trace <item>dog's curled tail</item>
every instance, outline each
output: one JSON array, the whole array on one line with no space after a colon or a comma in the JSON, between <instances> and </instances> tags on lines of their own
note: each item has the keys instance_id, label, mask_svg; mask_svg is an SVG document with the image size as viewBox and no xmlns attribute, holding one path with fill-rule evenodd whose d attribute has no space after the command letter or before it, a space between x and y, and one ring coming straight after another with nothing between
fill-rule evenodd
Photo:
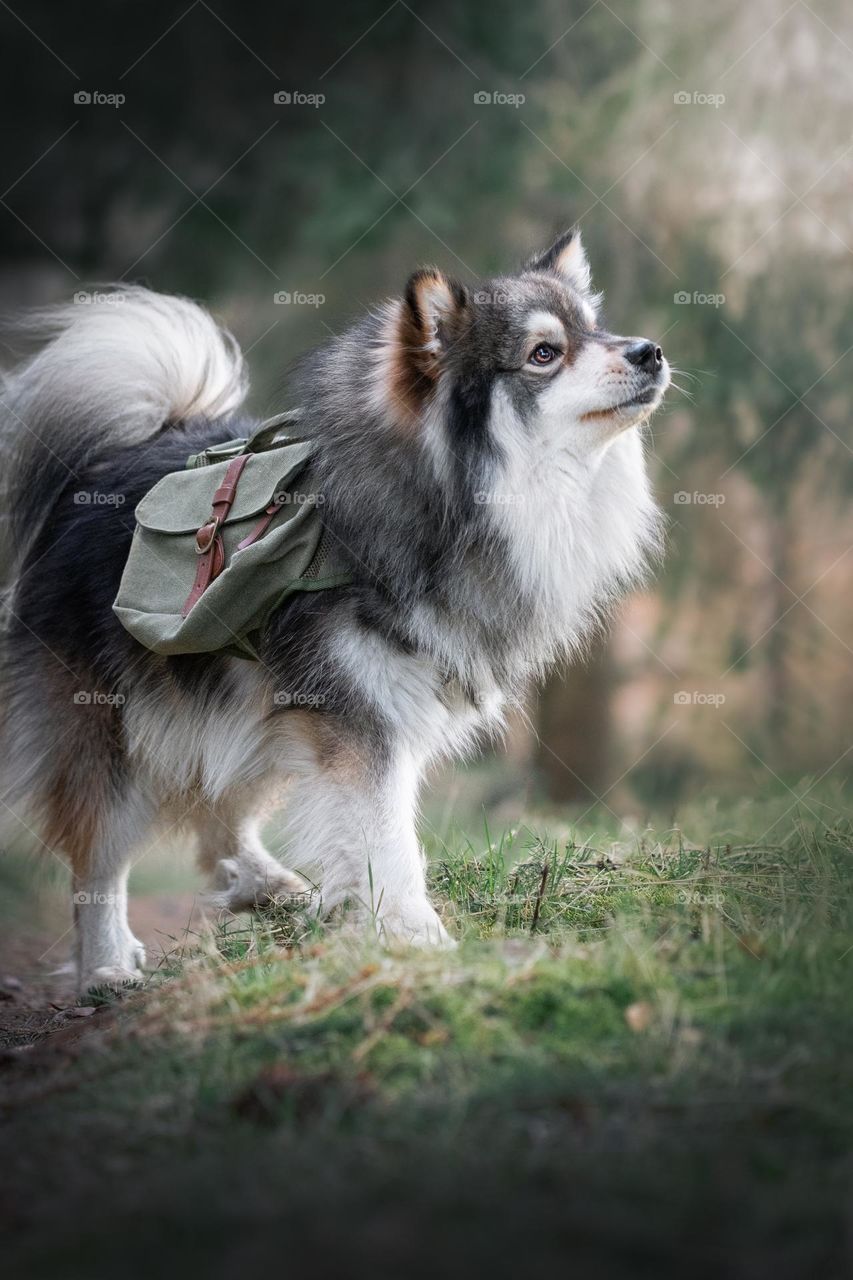
<instances>
[{"instance_id":1,"label":"dog's curled tail","mask_svg":"<svg viewBox=\"0 0 853 1280\"><path fill-rule=\"evenodd\" d=\"M53 493L73 479L75 472L104 448L140 443L166 426L197 417L218 418L236 411L246 396L247 382L242 355L236 342L202 307L185 298L158 294L143 287L117 287L77 294L72 303L32 312L15 326L17 337L36 346L35 353L2 378L0 405L0 450L6 457L7 496L16 543L28 539Z\"/></svg>"}]
</instances>

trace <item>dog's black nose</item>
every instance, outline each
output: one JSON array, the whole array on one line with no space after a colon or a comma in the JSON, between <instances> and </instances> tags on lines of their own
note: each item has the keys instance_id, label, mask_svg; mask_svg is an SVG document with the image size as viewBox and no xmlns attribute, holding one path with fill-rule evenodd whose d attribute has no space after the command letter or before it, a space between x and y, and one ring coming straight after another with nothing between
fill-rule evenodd
<instances>
[{"instance_id":1,"label":"dog's black nose","mask_svg":"<svg viewBox=\"0 0 853 1280\"><path fill-rule=\"evenodd\" d=\"M629 362L648 373L656 373L662 368L663 355L661 347L649 340L642 339L635 342L628 346L624 353L625 357Z\"/></svg>"}]
</instances>

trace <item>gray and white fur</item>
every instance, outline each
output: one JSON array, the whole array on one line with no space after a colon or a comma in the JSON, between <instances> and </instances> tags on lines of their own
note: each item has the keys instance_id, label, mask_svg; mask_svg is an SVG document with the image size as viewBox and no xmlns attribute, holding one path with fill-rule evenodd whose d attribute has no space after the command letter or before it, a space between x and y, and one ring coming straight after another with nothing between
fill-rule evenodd
<instances>
[{"instance_id":1,"label":"gray and white fur","mask_svg":"<svg viewBox=\"0 0 853 1280\"><path fill-rule=\"evenodd\" d=\"M348 902L391 941L451 944L428 895L415 821L420 781L430 762L470 750L548 666L582 643L615 600L641 579L659 550L661 523L646 476L641 429L669 386L669 368L655 342L614 336L600 328L579 234L570 231L517 275L487 281L472 292L433 268L414 273L402 298L391 301L302 361L294 386L317 449L311 472L327 531L352 570L352 585L290 598L265 629L257 664L219 655L163 659L144 650L124 632L111 610L132 533L134 506L151 485L200 447L246 433L254 424L241 409L247 383L237 344L196 304L136 288L61 309L46 318L43 347L4 381L2 434L16 446L7 486L15 536L15 579L4 657L0 795L73 869L79 985L119 984L138 977L145 958L126 921L128 868L164 826L188 822L198 834L201 865L232 910L309 891L305 880L270 856L258 835L261 816L284 798L290 862L321 884L315 907L325 914ZM112 495L104 501L80 501L80 494Z\"/></svg>"}]
</instances>

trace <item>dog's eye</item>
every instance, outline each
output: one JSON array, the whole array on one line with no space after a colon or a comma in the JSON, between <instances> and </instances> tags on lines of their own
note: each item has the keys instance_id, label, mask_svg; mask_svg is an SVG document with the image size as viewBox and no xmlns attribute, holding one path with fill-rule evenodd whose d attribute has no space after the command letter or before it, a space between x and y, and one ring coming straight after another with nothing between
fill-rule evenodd
<instances>
[{"instance_id":1,"label":"dog's eye","mask_svg":"<svg viewBox=\"0 0 853 1280\"><path fill-rule=\"evenodd\" d=\"M533 364L541 367L550 364L558 357L559 353L554 347L547 343L543 343L538 345L529 357L529 363Z\"/></svg>"}]
</instances>

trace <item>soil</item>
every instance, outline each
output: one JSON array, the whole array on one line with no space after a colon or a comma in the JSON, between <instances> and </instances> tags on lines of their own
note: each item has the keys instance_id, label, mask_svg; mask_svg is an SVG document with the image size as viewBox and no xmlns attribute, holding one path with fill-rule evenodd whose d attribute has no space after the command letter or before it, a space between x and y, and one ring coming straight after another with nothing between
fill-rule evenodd
<instances>
[{"instance_id":1,"label":"soil","mask_svg":"<svg viewBox=\"0 0 853 1280\"><path fill-rule=\"evenodd\" d=\"M33 1058L34 1065L42 1060L44 1040L50 1039L50 1048L70 1047L95 1027L102 1029L110 1010L79 1000L71 970L72 930L66 926L58 911L46 911L36 924L16 932L7 922L0 936L0 1055ZM180 949L189 937L204 931L210 923L198 895L188 892L175 894L141 894L130 898L129 909L130 926L145 945L149 968L157 968L175 948Z\"/></svg>"}]
</instances>

